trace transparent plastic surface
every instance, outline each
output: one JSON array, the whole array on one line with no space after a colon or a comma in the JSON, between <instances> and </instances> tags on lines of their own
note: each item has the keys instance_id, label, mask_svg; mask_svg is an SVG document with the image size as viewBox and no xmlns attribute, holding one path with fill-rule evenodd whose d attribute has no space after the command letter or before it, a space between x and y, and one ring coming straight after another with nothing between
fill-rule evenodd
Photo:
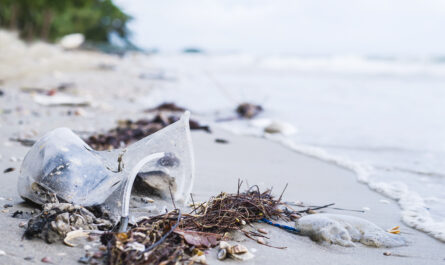
<instances>
[{"instance_id":1,"label":"transparent plastic surface","mask_svg":"<svg viewBox=\"0 0 445 265\"><path fill-rule=\"evenodd\" d=\"M68 128L58 128L46 134L34 144L23 160L18 185L18 191L21 196L36 203L41 204L54 201L54 197L73 204L85 206L104 205L114 216L128 217L130 196L134 181L138 172L163 172L174 180L175 188L172 192L174 199L185 203L192 189L194 178L194 160L189 125L189 112L185 112L178 121L149 136L125 148L108 151L95 151Z\"/></svg>"}]
</instances>

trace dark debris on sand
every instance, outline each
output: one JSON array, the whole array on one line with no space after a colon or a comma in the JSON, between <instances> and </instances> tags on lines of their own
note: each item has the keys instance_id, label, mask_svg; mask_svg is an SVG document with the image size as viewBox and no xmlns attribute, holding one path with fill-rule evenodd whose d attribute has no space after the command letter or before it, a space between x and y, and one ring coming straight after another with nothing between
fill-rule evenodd
<instances>
[{"instance_id":1,"label":"dark debris on sand","mask_svg":"<svg viewBox=\"0 0 445 265\"><path fill-rule=\"evenodd\" d=\"M154 108L148 109L144 111L147 112L158 112L162 111L179 112L184 112L187 110L184 108L179 106L174 103L169 102L167 103L163 103Z\"/></svg>"},{"instance_id":2,"label":"dark debris on sand","mask_svg":"<svg viewBox=\"0 0 445 265\"><path fill-rule=\"evenodd\" d=\"M122 120L118 121L118 126L103 134L96 134L92 135L85 140L90 146L96 150L108 150L122 147L128 145L154 133L171 124L179 120L180 116L185 109L181 107L179 107L172 103L164 103L155 108L148 110L150 112L158 112L152 119L140 119L135 121L129 120ZM211 133L210 127L205 125L201 125L198 121L190 119L190 130L202 130Z\"/></svg>"},{"instance_id":3,"label":"dark debris on sand","mask_svg":"<svg viewBox=\"0 0 445 265\"><path fill-rule=\"evenodd\" d=\"M33 217L28 221L27 228L24 233L25 238L30 239L37 237L42 239L49 243L57 242L64 238L68 232L81 229L82 230L109 230L113 227L111 222L109 220L97 217L90 211L82 206L78 206L68 203L49 203L44 205L41 213Z\"/></svg>"},{"instance_id":4,"label":"dark debris on sand","mask_svg":"<svg viewBox=\"0 0 445 265\"><path fill-rule=\"evenodd\" d=\"M237 106L236 111L240 117L248 119L250 119L256 116L263 111L263 109L261 105L257 105L250 103L242 103Z\"/></svg>"},{"instance_id":5,"label":"dark debris on sand","mask_svg":"<svg viewBox=\"0 0 445 265\"><path fill-rule=\"evenodd\" d=\"M275 220L280 219L286 221L290 220L286 212L280 210L281 198L275 199L268 190L262 193L256 185L244 192L239 191L234 194L222 193L206 202L199 204L193 203L193 210L187 214L182 214L178 209L165 214L145 218L140 221L128 231L123 233L106 233L101 238L101 242L107 246L107 264L193 264L193 260L204 253L205 249L216 246L220 240L226 239L229 232L240 231L250 238L263 237L259 233L244 231L243 227L247 224L254 223L266 217Z\"/></svg>"}]
</instances>

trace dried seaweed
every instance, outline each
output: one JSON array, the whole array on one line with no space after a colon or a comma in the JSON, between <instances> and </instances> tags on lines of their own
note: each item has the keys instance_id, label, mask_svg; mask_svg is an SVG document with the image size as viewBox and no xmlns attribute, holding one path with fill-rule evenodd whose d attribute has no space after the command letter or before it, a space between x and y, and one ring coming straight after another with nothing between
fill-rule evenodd
<instances>
[{"instance_id":1,"label":"dried seaweed","mask_svg":"<svg viewBox=\"0 0 445 265\"><path fill-rule=\"evenodd\" d=\"M186 109L175 104L175 103L170 102L166 102L157 106L157 107L145 110L145 112L156 112L163 111L178 112L182 112L186 111Z\"/></svg>"},{"instance_id":2,"label":"dried seaweed","mask_svg":"<svg viewBox=\"0 0 445 265\"><path fill-rule=\"evenodd\" d=\"M90 136L84 141L96 150L107 150L119 148L126 146L154 133L175 122L179 119L180 115L176 114L167 114L163 112L160 112L151 119L140 119L136 121L128 120L120 120L117 127L110 130L106 133L99 133ZM190 128L193 130L203 130L207 132L211 132L209 127L205 126L194 120L190 120Z\"/></svg>"},{"instance_id":3,"label":"dried seaweed","mask_svg":"<svg viewBox=\"0 0 445 265\"><path fill-rule=\"evenodd\" d=\"M187 261L199 253L198 249L204 249L208 247L212 247L229 232L240 231L246 234L241 228L248 223L254 223L264 218L274 219L289 220L288 216L279 208L281 204L280 200L273 197L270 190L260 192L258 186L253 186L243 193L239 192L242 182L238 184L238 192L234 194L222 193L206 202L198 205L193 204L193 210L188 214L182 214L177 210L158 216L147 217L140 221L127 232L123 233L110 233L102 236L102 243L108 246L108 264L175 264ZM198 237L190 240L191 235Z\"/></svg>"}]
</instances>

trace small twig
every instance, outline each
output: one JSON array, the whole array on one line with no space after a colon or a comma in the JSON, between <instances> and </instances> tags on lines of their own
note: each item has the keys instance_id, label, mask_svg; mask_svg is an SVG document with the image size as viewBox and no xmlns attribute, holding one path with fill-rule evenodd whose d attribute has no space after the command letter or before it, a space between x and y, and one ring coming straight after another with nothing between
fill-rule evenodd
<instances>
[{"instance_id":1,"label":"small twig","mask_svg":"<svg viewBox=\"0 0 445 265\"><path fill-rule=\"evenodd\" d=\"M249 232L242 230L241 230L246 237L255 241L259 244L261 244L272 248L281 249L285 249L288 247L284 247L274 246L270 245L264 242L265 243L261 243L256 239L249 234Z\"/></svg>"},{"instance_id":2,"label":"small twig","mask_svg":"<svg viewBox=\"0 0 445 265\"><path fill-rule=\"evenodd\" d=\"M278 202L280 202L284 193L288 186L288 184L287 182L278 200Z\"/></svg>"},{"instance_id":3,"label":"small twig","mask_svg":"<svg viewBox=\"0 0 445 265\"><path fill-rule=\"evenodd\" d=\"M242 179L238 179L238 185L237 192L237 196L239 196L240 192L241 184L242 186L243 181L240 180Z\"/></svg>"},{"instance_id":4,"label":"small twig","mask_svg":"<svg viewBox=\"0 0 445 265\"><path fill-rule=\"evenodd\" d=\"M334 207L330 208L336 210L350 211L355 212L365 213L365 211L363 210L347 209Z\"/></svg>"},{"instance_id":5,"label":"small twig","mask_svg":"<svg viewBox=\"0 0 445 265\"><path fill-rule=\"evenodd\" d=\"M190 193L190 196L192 201L193 207L193 211L191 213L195 212L196 210L196 208L194 200L192 193Z\"/></svg>"},{"instance_id":6,"label":"small twig","mask_svg":"<svg viewBox=\"0 0 445 265\"><path fill-rule=\"evenodd\" d=\"M169 190L172 202L175 209L178 209L175 204L173 196L170 185L168 186L169 188Z\"/></svg>"}]
</instances>

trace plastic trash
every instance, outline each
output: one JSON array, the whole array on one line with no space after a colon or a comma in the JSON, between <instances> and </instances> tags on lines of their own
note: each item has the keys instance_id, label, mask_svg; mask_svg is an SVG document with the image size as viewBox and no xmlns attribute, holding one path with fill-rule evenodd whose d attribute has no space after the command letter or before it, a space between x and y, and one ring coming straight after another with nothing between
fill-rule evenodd
<instances>
[{"instance_id":1,"label":"plastic trash","mask_svg":"<svg viewBox=\"0 0 445 265\"><path fill-rule=\"evenodd\" d=\"M305 216L297 220L295 228L300 230L301 235L306 235L317 241L323 241L347 247L355 246L354 242L359 242L365 245L376 247L386 247L386 248L403 246L408 244L402 236L389 233L371 222L361 218L352 216L334 214L320 213Z\"/></svg>"},{"instance_id":2,"label":"plastic trash","mask_svg":"<svg viewBox=\"0 0 445 265\"><path fill-rule=\"evenodd\" d=\"M172 190L173 197L177 201L186 202L192 188L194 179L194 161L189 124L189 112L185 112L178 121L151 135L144 138L125 148L108 151L95 151L68 128L59 128L49 132L35 143L25 157L21 169L18 185L18 191L20 196L39 204L53 202L56 197L60 200L78 205L87 206L103 205L116 217L121 216L121 227L125 228L128 221L130 196L136 175L140 172L161 172L174 179L176 190Z\"/></svg>"}]
</instances>

